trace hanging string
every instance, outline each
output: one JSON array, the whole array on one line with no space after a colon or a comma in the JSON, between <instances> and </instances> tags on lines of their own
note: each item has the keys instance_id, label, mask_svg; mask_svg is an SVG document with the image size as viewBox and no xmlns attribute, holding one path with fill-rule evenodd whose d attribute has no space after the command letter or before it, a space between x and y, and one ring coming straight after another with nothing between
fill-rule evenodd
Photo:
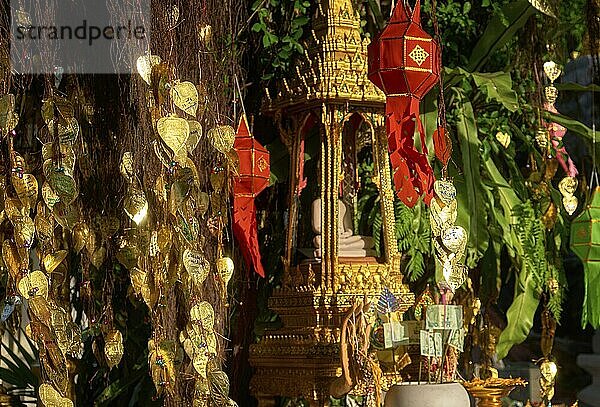
<instances>
[{"instance_id":1,"label":"hanging string","mask_svg":"<svg viewBox=\"0 0 600 407\"><path fill-rule=\"evenodd\" d=\"M438 131L444 131L443 136L446 140L445 149L443 156L450 156L452 149L452 142L447 132L446 110L445 103L444 91L443 68L439 72L438 116L437 123ZM433 28L435 37L438 43L439 60L441 65L443 48L441 34L440 34L437 16L437 0L432 0L432 12L431 10ZM442 178L447 178L447 162L443 163L442 174Z\"/></svg>"}]
</instances>

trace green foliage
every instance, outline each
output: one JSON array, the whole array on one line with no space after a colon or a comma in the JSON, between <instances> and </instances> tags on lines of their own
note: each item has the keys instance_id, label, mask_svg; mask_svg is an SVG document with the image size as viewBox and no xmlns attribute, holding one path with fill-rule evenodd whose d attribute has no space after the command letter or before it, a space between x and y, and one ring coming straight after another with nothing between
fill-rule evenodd
<instances>
[{"instance_id":1,"label":"green foliage","mask_svg":"<svg viewBox=\"0 0 600 407\"><path fill-rule=\"evenodd\" d=\"M284 75L289 71L292 62L296 56L303 54L304 48L301 42L309 21L308 13L311 3L306 0L256 0L252 6L253 15L259 19L252 26L252 31L260 36L262 45L261 56L261 61L267 68L262 77L265 80Z\"/></svg>"},{"instance_id":2,"label":"green foliage","mask_svg":"<svg viewBox=\"0 0 600 407\"><path fill-rule=\"evenodd\" d=\"M16 347L16 351L2 342L0 346L0 361L7 367L0 367L0 378L9 395L24 397L31 400L36 397L36 390L39 385L39 379L34 373L34 367L39 359L39 355L35 344L21 330L21 334L18 339L10 330L6 330L5 333ZM25 348L22 342L23 338L29 349Z\"/></svg>"}]
</instances>

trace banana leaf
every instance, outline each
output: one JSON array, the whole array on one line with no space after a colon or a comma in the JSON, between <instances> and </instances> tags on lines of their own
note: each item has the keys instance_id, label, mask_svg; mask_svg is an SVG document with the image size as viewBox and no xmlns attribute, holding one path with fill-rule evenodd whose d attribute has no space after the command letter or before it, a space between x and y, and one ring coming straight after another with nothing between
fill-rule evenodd
<instances>
[{"instance_id":1,"label":"banana leaf","mask_svg":"<svg viewBox=\"0 0 600 407\"><path fill-rule=\"evenodd\" d=\"M508 324L501 334L499 338L496 350L498 359L504 359L510 350L514 345L522 343L528 336L534 322L534 317L540 301L540 297L535 287L535 283L530 275L526 280L523 287L518 281L515 291L515 298L507 313ZM520 272L523 274L524 270Z\"/></svg>"},{"instance_id":2,"label":"banana leaf","mask_svg":"<svg viewBox=\"0 0 600 407\"><path fill-rule=\"evenodd\" d=\"M481 176L481 170L480 151L481 143L478 137L478 132L475 117L471 103L460 90L456 90L457 97L461 100L457 108L458 117L457 128L457 135L462 161L462 165L466 190L466 200L463 204L468 216L466 223L457 223L466 228L469 232L467 266L474 267L486 251L489 243L489 236L487 228L487 211Z\"/></svg>"},{"instance_id":3,"label":"banana leaf","mask_svg":"<svg viewBox=\"0 0 600 407\"><path fill-rule=\"evenodd\" d=\"M502 104L505 108L511 112L515 112L518 108L518 102L517 95L512 87L512 79L509 72L496 72L494 73L473 73L471 75L476 85L486 96L488 101L493 100Z\"/></svg>"}]
</instances>

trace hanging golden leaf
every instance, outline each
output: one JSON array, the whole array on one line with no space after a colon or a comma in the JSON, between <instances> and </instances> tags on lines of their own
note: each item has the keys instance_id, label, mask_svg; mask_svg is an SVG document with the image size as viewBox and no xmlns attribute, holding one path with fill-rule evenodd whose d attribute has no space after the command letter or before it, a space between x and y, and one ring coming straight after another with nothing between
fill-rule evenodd
<instances>
[{"instance_id":1,"label":"hanging golden leaf","mask_svg":"<svg viewBox=\"0 0 600 407\"><path fill-rule=\"evenodd\" d=\"M49 142L51 143L45 143L42 147L42 158L45 164L46 162L52 163L52 165L46 164L50 169L55 163L66 173L72 176L74 171L76 160L74 149L70 145L60 144L60 154L55 154L55 143Z\"/></svg>"},{"instance_id":2,"label":"hanging golden leaf","mask_svg":"<svg viewBox=\"0 0 600 407\"><path fill-rule=\"evenodd\" d=\"M557 18L556 17L555 11L556 9L556 5L554 1L555 0L529 0L529 3L535 8L541 12L551 17Z\"/></svg>"},{"instance_id":3,"label":"hanging golden leaf","mask_svg":"<svg viewBox=\"0 0 600 407\"><path fill-rule=\"evenodd\" d=\"M232 149L235 141L235 131L232 126L226 125L220 125L222 126L217 126L209 130L207 136L214 148L218 151L222 153L226 153Z\"/></svg>"},{"instance_id":4,"label":"hanging golden leaf","mask_svg":"<svg viewBox=\"0 0 600 407\"><path fill-rule=\"evenodd\" d=\"M49 185L59 198L62 203L69 205L75 200L78 194L78 189L75 181L72 176L68 175L63 171L55 167L47 176L47 180Z\"/></svg>"},{"instance_id":5,"label":"hanging golden leaf","mask_svg":"<svg viewBox=\"0 0 600 407\"><path fill-rule=\"evenodd\" d=\"M200 350L195 350L194 355L192 360L193 366L197 373L202 377L206 379L207 377L207 366L209 361L209 357L208 353Z\"/></svg>"},{"instance_id":6,"label":"hanging golden leaf","mask_svg":"<svg viewBox=\"0 0 600 407\"><path fill-rule=\"evenodd\" d=\"M563 197L563 205L565 209L565 210L569 215L573 215L577 209L579 203L577 198L574 196L565 196L567 197Z\"/></svg>"},{"instance_id":7,"label":"hanging golden leaf","mask_svg":"<svg viewBox=\"0 0 600 407\"><path fill-rule=\"evenodd\" d=\"M190 310L190 318L193 325L194 330L200 334L213 332L214 328L214 310L211 304L205 301L199 303L194 305Z\"/></svg>"},{"instance_id":8,"label":"hanging golden leaf","mask_svg":"<svg viewBox=\"0 0 600 407\"><path fill-rule=\"evenodd\" d=\"M169 210L172 215L175 215L178 209L180 208L187 197L190 191L190 187L188 183L181 181L176 181L172 183L171 188L169 194Z\"/></svg>"},{"instance_id":9,"label":"hanging golden leaf","mask_svg":"<svg viewBox=\"0 0 600 407\"><path fill-rule=\"evenodd\" d=\"M73 246L76 252L78 253L87 245L90 240L90 235L91 233L88 225L84 221L76 224L73 228Z\"/></svg>"},{"instance_id":10,"label":"hanging golden leaf","mask_svg":"<svg viewBox=\"0 0 600 407\"><path fill-rule=\"evenodd\" d=\"M35 227L37 236L41 241L45 242L49 240L53 237L54 233L54 223L52 215L48 214L48 210L42 202L38 202L37 207L37 213L34 220Z\"/></svg>"},{"instance_id":11,"label":"hanging golden leaf","mask_svg":"<svg viewBox=\"0 0 600 407\"><path fill-rule=\"evenodd\" d=\"M211 172L210 177L210 179L211 185L215 191L222 191L225 185L226 178L224 169L220 168L216 168Z\"/></svg>"},{"instance_id":12,"label":"hanging golden leaf","mask_svg":"<svg viewBox=\"0 0 600 407\"><path fill-rule=\"evenodd\" d=\"M18 115L15 111L15 96L11 94L7 94L0 98L0 130L5 134L11 131L17 126L19 119Z\"/></svg>"},{"instance_id":13,"label":"hanging golden leaf","mask_svg":"<svg viewBox=\"0 0 600 407\"><path fill-rule=\"evenodd\" d=\"M554 82L559 78L562 72L561 68L553 61L549 61L545 63L544 62L543 68L544 72L549 80L553 83Z\"/></svg>"},{"instance_id":14,"label":"hanging golden leaf","mask_svg":"<svg viewBox=\"0 0 600 407\"><path fill-rule=\"evenodd\" d=\"M63 396L53 387L49 383L44 383L39 387L38 391L40 399L45 407L72 407L74 406L73 402L69 399Z\"/></svg>"},{"instance_id":15,"label":"hanging golden leaf","mask_svg":"<svg viewBox=\"0 0 600 407\"><path fill-rule=\"evenodd\" d=\"M6 215L13 223L24 215L23 206L18 198L6 198L4 202L5 206L4 210Z\"/></svg>"},{"instance_id":16,"label":"hanging golden leaf","mask_svg":"<svg viewBox=\"0 0 600 407\"><path fill-rule=\"evenodd\" d=\"M183 254L183 263L186 270L190 275L194 283L198 286L204 282L210 271L210 264L202 254L196 250L192 250L186 249Z\"/></svg>"},{"instance_id":17,"label":"hanging golden leaf","mask_svg":"<svg viewBox=\"0 0 600 407\"><path fill-rule=\"evenodd\" d=\"M92 265L97 268L100 268L101 266L104 262L106 258L106 249L102 246L97 249L93 254L91 260Z\"/></svg>"},{"instance_id":18,"label":"hanging golden leaf","mask_svg":"<svg viewBox=\"0 0 600 407\"><path fill-rule=\"evenodd\" d=\"M195 85L190 82L180 82L176 81L170 88L170 95L173 102L178 108L184 111L191 116L196 116L198 105L198 91Z\"/></svg>"},{"instance_id":19,"label":"hanging golden leaf","mask_svg":"<svg viewBox=\"0 0 600 407\"><path fill-rule=\"evenodd\" d=\"M187 155L187 146L186 144L190 134L190 128L187 120L173 116L165 117L158 120L157 125L157 130L161 138L168 147L172 150L176 161L183 161Z\"/></svg>"},{"instance_id":20,"label":"hanging golden leaf","mask_svg":"<svg viewBox=\"0 0 600 407\"><path fill-rule=\"evenodd\" d=\"M20 293L25 299L29 299L31 297L39 296L47 299L49 283L47 278L45 274L40 270L36 270L31 273L24 275L20 280L18 284L18 289Z\"/></svg>"},{"instance_id":21,"label":"hanging golden leaf","mask_svg":"<svg viewBox=\"0 0 600 407\"><path fill-rule=\"evenodd\" d=\"M556 223L558 215L558 211L556 205L552 202L551 201L548 207L548 208L544 214L541 219L543 224L547 230L549 230L553 229Z\"/></svg>"},{"instance_id":22,"label":"hanging golden leaf","mask_svg":"<svg viewBox=\"0 0 600 407\"><path fill-rule=\"evenodd\" d=\"M145 220L148 212L148 202L145 195L143 191L135 187L130 186L124 200L124 209L129 218L138 225Z\"/></svg>"},{"instance_id":23,"label":"hanging golden leaf","mask_svg":"<svg viewBox=\"0 0 600 407\"><path fill-rule=\"evenodd\" d=\"M123 340L121 332L118 330L112 330L104 335L105 342L105 346L104 350L107 361L110 369L118 365L122 358L124 351Z\"/></svg>"},{"instance_id":24,"label":"hanging golden leaf","mask_svg":"<svg viewBox=\"0 0 600 407\"><path fill-rule=\"evenodd\" d=\"M201 124L197 121L193 120L188 120L189 125L190 129L190 135L186 143L187 151L190 155L194 151L199 141L202 136L202 128Z\"/></svg>"},{"instance_id":25,"label":"hanging golden leaf","mask_svg":"<svg viewBox=\"0 0 600 407\"><path fill-rule=\"evenodd\" d=\"M160 202L165 203L167 202L167 197L168 193L166 187L167 189L167 184L162 174L157 177L155 184L154 190L155 194Z\"/></svg>"},{"instance_id":26,"label":"hanging golden leaf","mask_svg":"<svg viewBox=\"0 0 600 407\"><path fill-rule=\"evenodd\" d=\"M170 251L171 247L173 243L171 229L167 226L162 225L158 231L156 235L156 243L158 247L158 251L166 256Z\"/></svg>"},{"instance_id":27,"label":"hanging golden leaf","mask_svg":"<svg viewBox=\"0 0 600 407\"><path fill-rule=\"evenodd\" d=\"M51 311L47 299L43 297L39 296L35 296L28 299L28 307L39 321L44 325L49 326L51 322Z\"/></svg>"},{"instance_id":28,"label":"hanging golden leaf","mask_svg":"<svg viewBox=\"0 0 600 407\"><path fill-rule=\"evenodd\" d=\"M67 119L65 123L61 123L60 119L57 125L58 131L59 143L66 145L73 145L77 138L80 130L78 122L73 116L71 119ZM48 122L48 129L51 137L54 137L55 127L55 123L53 119Z\"/></svg>"},{"instance_id":29,"label":"hanging golden leaf","mask_svg":"<svg viewBox=\"0 0 600 407\"><path fill-rule=\"evenodd\" d=\"M65 229L70 230L76 225L80 218L79 207L75 205L65 205L64 202L60 202L55 205L53 209L53 213L57 222Z\"/></svg>"},{"instance_id":30,"label":"hanging golden leaf","mask_svg":"<svg viewBox=\"0 0 600 407\"><path fill-rule=\"evenodd\" d=\"M3 241L2 250L2 258L4 263L13 279L17 280L18 277L21 270L20 259L17 249L14 243L7 239Z\"/></svg>"},{"instance_id":31,"label":"hanging golden leaf","mask_svg":"<svg viewBox=\"0 0 600 407\"><path fill-rule=\"evenodd\" d=\"M52 210L57 203L61 201L60 200L59 196L58 196L46 181L42 186L42 197L48 208Z\"/></svg>"},{"instance_id":32,"label":"hanging golden leaf","mask_svg":"<svg viewBox=\"0 0 600 407\"><path fill-rule=\"evenodd\" d=\"M120 165L120 172L129 182L133 182L134 177L133 164L133 154L130 152L125 152L122 157Z\"/></svg>"},{"instance_id":33,"label":"hanging golden leaf","mask_svg":"<svg viewBox=\"0 0 600 407\"><path fill-rule=\"evenodd\" d=\"M14 236L18 251L19 250L24 249L28 250L32 246L34 238L35 232L35 225L32 219L28 216L23 216L18 218L13 221L14 229Z\"/></svg>"},{"instance_id":34,"label":"hanging golden leaf","mask_svg":"<svg viewBox=\"0 0 600 407\"><path fill-rule=\"evenodd\" d=\"M228 257L222 257L216 260L216 265L217 273L223 282L226 288L233 275L235 267L234 263L232 259Z\"/></svg>"},{"instance_id":35,"label":"hanging golden leaf","mask_svg":"<svg viewBox=\"0 0 600 407\"><path fill-rule=\"evenodd\" d=\"M230 400L228 396L230 387L229 380L225 372L222 371L215 368L213 369L209 368L208 375L208 379L210 387L210 391L211 399L216 405L223 406L228 406Z\"/></svg>"},{"instance_id":36,"label":"hanging golden leaf","mask_svg":"<svg viewBox=\"0 0 600 407\"><path fill-rule=\"evenodd\" d=\"M136 63L137 71L144 81L149 85L151 85L151 78L152 68L156 65L161 64L161 58L156 55L143 55L138 58Z\"/></svg>"},{"instance_id":37,"label":"hanging golden leaf","mask_svg":"<svg viewBox=\"0 0 600 407\"><path fill-rule=\"evenodd\" d=\"M508 148L511 142L511 138L509 134L505 132L497 132L496 134L496 138L497 140L505 149Z\"/></svg>"},{"instance_id":38,"label":"hanging golden leaf","mask_svg":"<svg viewBox=\"0 0 600 407\"><path fill-rule=\"evenodd\" d=\"M11 175L11 180L16 192L19 199L23 205L25 213L29 213L30 209L34 207L37 201L38 195L38 183L35 177L31 174L22 174L21 176L15 175Z\"/></svg>"},{"instance_id":39,"label":"hanging golden leaf","mask_svg":"<svg viewBox=\"0 0 600 407\"><path fill-rule=\"evenodd\" d=\"M167 151L167 147L165 147L164 143L160 142L157 140L153 140L152 143L155 154L160 161L164 166L164 167L168 169L172 169L173 161L171 157L171 153Z\"/></svg>"},{"instance_id":40,"label":"hanging golden leaf","mask_svg":"<svg viewBox=\"0 0 600 407\"><path fill-rule=\"evenodd\" d=\"M47 254L44 258L43 261L44 268L47 274L51 274L66 257L68 253L66 250L61 250L56 252Z\"/></svg>"},{"instance_id":41,"label":"hanging golden leaf","mask_svg":"<svg viewBox=\"0 0 600 407\"><path fill-rule=\"evenodd\" d=\"M178 214L177 216L178 224L175 228L188 242L194 242L198 239L199 231L199 224L197 219L193 216L189 217L190 218L185 218Z\"/></svg>"}]
</instances>

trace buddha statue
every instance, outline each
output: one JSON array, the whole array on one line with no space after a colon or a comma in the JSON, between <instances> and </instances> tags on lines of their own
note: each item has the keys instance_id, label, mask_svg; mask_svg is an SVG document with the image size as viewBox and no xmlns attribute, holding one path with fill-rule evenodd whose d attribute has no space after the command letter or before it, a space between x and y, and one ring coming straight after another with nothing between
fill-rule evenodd
<instances>
[{"instance_id":1,"label":"buddha statue","mask_svg":"<svg viewBox=\"0 0 600 407\"><path fill-rule=\"evenodd\" d=\"M352 258L371 257L377 255L374 249L375 243L372 237L366 236L354 235L352 228L352 219L350 211L342 200L338 200L339 209L338 232L338 257L347 257ZM314 258L321 258L322 239L321 234L321 220L322 210L321 199L318 198L313 201L311 209L312 215L312 227L313 231L316 235L313 240L314 248Z\"/></svg>"}]
</instances>

